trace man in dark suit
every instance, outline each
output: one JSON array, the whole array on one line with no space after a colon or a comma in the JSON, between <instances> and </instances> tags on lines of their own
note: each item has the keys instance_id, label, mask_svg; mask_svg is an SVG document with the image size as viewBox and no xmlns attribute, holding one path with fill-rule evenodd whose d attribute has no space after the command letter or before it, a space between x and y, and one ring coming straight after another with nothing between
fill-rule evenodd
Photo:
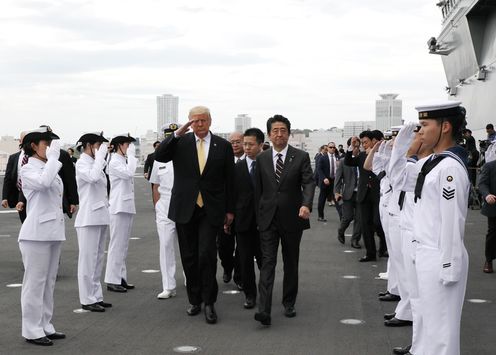
<instances>
[{"instance_id":1,"label":"man in dark suit","mask_svg":"<svg viewBox=\"0 0 496 355\"><path fill-rule=\"evenodd\" d=\"M234 160L232 147L227 141L210 133L211 119L209 108L199 106L191 109L189 113L189 121L162 142L156 151L155 160L162 162L174 161L174 180L168 216L176 225L181 258L187 282L187 291L190 304L187 310L188 315L198 315L201 311L201 303L205 304L205 317L208 324L216 323L217 317L214 306L217 298L218 288L216 277L217 258L216 237L219 229L223 226L229 227L234 217L234 203L233 184ZM193 133L186 133L191 125Z\"/></svg>"},{"instance_id":2,"label":"man in dark suit","mask_svg":"<svg viewBox=\"0 0 496 355\"><path fill-rule=\"evenodd\" d=\"M317 166L319 179L319 187L320 191L318 201L318 221L326 222L327 221L324 217L324 210L326 202L329 196L333 196L333 187L336 170L338 162L338 155L336 150L336 146L334 142L330 142L327 147L327 153L324 153L320 158Z\"/></svg>"},{"instance_id":3,"label":"man in dark suit","mask_svg":"<svg viewBox=\"0 0 496 355\"><path fill-rule=\"evenodd\" d=\"M264 140L264 134L259 128L251 128L245 131L243 138L243 143L245 154L245 159L240 160L235 166L235 193L236 197L235 212L236 242L239 255L241 272L241 277L246 298L243 308L250 309L255 307L257 294L256 285L256 280L254 268L254 258L256 258L257 264L260 270L261 264L261 260L260 239L256 221L255 206L255 185L256 157L262 151Z\"/></svg>"},{"instance_id":4,"label":"man in dark suit","mask_svg":"<svg viewBox=\"0 0 496 355\"><path fill-rule=\"evenodd\" d=\"M148 181L150 178L153 167L153 164L155 160L155 152L157 148L160 144L160 141L155 141L153 144L154 152L148 154L144 164L144 176Z\"/></svg>"},{"instance_id":5,"label":"man in dark suit","mask_svg":"<svg viewBox=\"0 0 496 355\"><path fill-rule=\"evenodd\" d=\"M483 268L483 272L488 273L493 273L493 261L496 257L496 159L483 165L479 179L479 183L478 187L484 201L482 205L481 213L488 218L488 228L485 245L485 254L486 260Z\"/></svg>"},{"instance_id":6,"label":"man in dark suit","mask_svg":"<svg viewBox=\"0 0 496 355\"><path fill-rule=\"evenodd\" d=\"M315 189L315 184L308 154L289 145L290 123L288 119L280 115L276 115L267 120L267 131L273 145L272 149L263 152L257 157L256 184L257 217L260 234L262 255L262 268L260 273L259 290L260 295L259 312L255 314L255 319L265 325L271 325L271 316L272 294L279 241L281 240L284 265L283 292L282 302L285 309L285 317L296 317L295 305L298 289L298 276L299 248L303 230L310 228L309 220Z\"/></svg>"},{"instance_id":7,"label":"man in dark suit","mask_svg":"<svg viewBox=\"0 0 496 355\"><path fill-rule=\"evenodd\" d=\"M351 240L351 246L357 249L361 248L359 241L361 237L361 226L360 215L357 206L358 174L358 168L356 167L345 165L341 160L337 167L334 183L334 191L336 202L343 200L342 209L342 216L338 232L338 239L341 244L345 244L345 232L352 220L354 220L353 233ZM348 141L348 146L351 145L351 137Z\"/></svg>"},{"instance_id":8,"label":"man in dark suit","mask_svg":"<svg viewBox=\"0 0 496 355\"><path fill-rule=\"evenodd\" d=\"M352 138L350 147L346 153L344 160L344 164L349 166L358 167L359 171L359 176L357 192L357 201L361 221L362 233L367 254L358 261L362 262L375 261L377 257L376 243L374 237L374 232L376 232L380 240L379 252L379 256L384 255L387 250L384 232L380 223L379 208L380 189L378 177L372 172L364 169L363 166L368 153L381 138L377 136L376 131L365 131L360 134L360 140L356 137ZM359 151L360 141L365 151Z\"/></svg>"}]
</instances>

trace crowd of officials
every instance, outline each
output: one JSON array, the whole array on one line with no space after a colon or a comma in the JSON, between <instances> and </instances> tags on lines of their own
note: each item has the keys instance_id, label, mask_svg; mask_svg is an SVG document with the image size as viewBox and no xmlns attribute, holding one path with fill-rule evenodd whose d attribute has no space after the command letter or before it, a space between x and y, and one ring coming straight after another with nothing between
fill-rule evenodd
<instances>
[{"instance_id":1,"label":"crowd of officials","mask_svg":"<svg viewBox=\"0 0 496 355\"><path fill-rule=\"evenodd\" d=\"M217 323L216 303L218 290L216 275L218 254L223 268L223 283L233 280L245 296L244 309L259 307L253 318L265 326L271 325L272 297L278 249L281 243L284 266L282 301L285 317L296 317L295 305L298 291L299 248L303 231L310 228L309 219L313 204L315 188L319 186L318 221L325 222L324 208L327 203L336 207L340 222L336 235L340 243L345 244L345 232L353 220L352 247L360 250L362 240L366 251L360 262L374 261L379 257L388 257L388 288L378 296L380 300L398 302L395 313L384 315L386 326L412 326L412 345L392 349L395 354L459 354L460 319L467 278L468 260L463 238L471 182L476 184L469 168L478 166L480 158L471 132L465 128L465 111L458 101L419 107L419 122L392 128L390 132L364 131L357 137L349 137L346 148L330 142L315 157L314 171L308 154L288 144L291 131L291 122L280 114L267 119L268 145L261 129L251 128L242 133L233 133L227 141L209 132L212 121L209 109L202 106L191 108L186 124L163 127L164 139L154 143L155 151L146 160L144 174L151 184L159 240L162 289L156 298L165 299L176 296L174 242L178 241L189 304L185 313L193 317L203 310L206 323ZM79 160L60 148L59 138L47 125L21 134L21 150L10 157L4 183L2 206L18 209L22 223L19 243L25 270L21 297L22 315L22 335L30 344L53 345L52 340L66 337L52 325L53 294L64 233L64 214L74 215L79 247L78 272L79 297L83 309L103 313L111 304L104 302L101 281L106 240L110 236L104 281L108 291L124 293L135 287L127 280L126 259L135 210L133 181L137 165L133 138L128 134L117 135L109 142L101 132L85 133L78 141ZM483 200L483 213L489 217L485 272L492 272L496 237L496 162L483 165L479 186ZM458 144L464 135L464 145Z\"/></svg>"}]
</instances>

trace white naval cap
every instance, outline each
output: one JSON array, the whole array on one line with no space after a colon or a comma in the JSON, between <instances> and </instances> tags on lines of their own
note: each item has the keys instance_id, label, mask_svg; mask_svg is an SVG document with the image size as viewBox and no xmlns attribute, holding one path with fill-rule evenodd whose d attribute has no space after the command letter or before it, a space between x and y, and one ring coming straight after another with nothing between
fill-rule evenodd
<instances>
[{"instance_id":1,"label":"white naval cap","mask_svg":"<svg viewBox=\"0 0 496 355\"><path fill-rule=\"evenodd\" d=\"M446 118L454 116L465 115L465 109L460 105L463 104L459 101L442 101L440 102L434 102L428 103L421 105L415 107L419 114L419 119L429 119Z\"/></svg>"}]
</instances>

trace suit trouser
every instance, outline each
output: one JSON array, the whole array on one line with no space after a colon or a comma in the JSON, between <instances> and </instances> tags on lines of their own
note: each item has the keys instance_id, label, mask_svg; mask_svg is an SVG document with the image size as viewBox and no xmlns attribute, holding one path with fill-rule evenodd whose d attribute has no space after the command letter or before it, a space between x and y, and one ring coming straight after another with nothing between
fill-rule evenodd
<instances>
[{"instance_id":1,"label":"suit trouser","mask_svg":"<svg viewBox=\"0 0 496 355\"><path fill-rule=\"evenodd\" d=\"M261 312L271 313L272 297L279 242L281 240L284 276L283 279L283 296L282 303L284 307L294 306L298 291L298 278L299 248L303 231L293 231L289 232L284 230L281 226L276 216L268 229L260 232L260 237L262 256L262 267L260 271L259 290L260 297L259 310Z\"/></svg>"},{"instance_id":2,"label":"suit trouser","mask_svg":"<svg viewBox=\"0 0 496 355\"><path fill-rule=\"evenodd\" d=\"M333 181L332 179L329 185L325 185L324 183L321 183L319 187L320 191L318 199L318 217L320 218L324 218L324 211L325 205L327 201L327 197L333 192Z\"/></svg>"},{"instance_id":3,"label":"suit trouser","mask_svg":"<svg viewBox=\"0 0 496 355\"><path fill-rule=\"evenodd\" d=\"M217 301L218 286L216 278L217 258L216 237L218 233L219 227L211 225L203 208L196 206L192 217L189 222L184 224L176 223L180 253L183 266L187 282L186 287L190 304L195 305L199 305L203 302L206 304L213 304Z\"/></svg>"},{"instance_id":4,"label":"suit trouser","mask_svg":"<svg viewBox=\"0 0 496 355\"><path fill-rule=\"evenodd\" d=\"M29 241L21 240L19 245L25 270L21 295L22 321L22 336L27 339L36 339L56 332L51 320L53 313L54 299L53 297L62 243L61 241Z\"/></svg>"},{"instance_id":5,"label":"suit trouser","mask_svg":"<svg viewBox=\"0 0 496 355\"><path fill-rule=\"evenodd\" d=\"M240 260L241 274L243 285L243 289L246 296L256 298L257 294L256 283L256 279L254 267L254 258L255 258L260 271L262 259L260 245L260 236L256 224L252 224L249 230L241 232L237 232L236 239Z\"/></svg>"},{"instance_id":6,"label":"suit trouser","mask_svg":"<svg viewBox=\"0 0 496 355\"><path fill-rule=\"evenodd\" d=\"M220 261L225 273L231 275L234 269L234 274L233 278L236 283L241 283L240 261L238 249L236 243L236 232L232 224L232 230L231 234L226 234L222 228L219 232L217 238L217 245L218 253Z\"/></svg>"},{"instance_id":7,"label":"suit trouser","mask_svg":"<svg viewBox=\"0 0 496 355\"><path fill-rule=\"evenodd\" d=\"M338 235L344 236L346 230L354 219L352 242L359 242L361 238L361 220L359 210L357 207L356 196L356 192L353 192L352 198L348 200L343 200L342 211L342 216L339 229L338 230Z\"/></svg>"},{"instance_id":8,"label":"suit trouser","mask_svg":"<svg viewBox=\"0 0 496 355\"><path fill-rule=\"evenodd\" d=\"M88 305L103 301L103 295L101 283L101 276L103 268L104 254L108 231L108 225L102 225L98 226L94 226L76 227L79 248L78 271L78 282L80 303L83 305Z\"/></svg>"},{"instance_id":9,"label":"suit trouser","mask_svg":"<svg viewBox=\"0 0 496 355\"><path fill-rule=\"evenodd\" d=\"M127 275L126 260L128 252L129 239L131 234L133 222L134 214L126 213L119 213L115 214L110 214L110 241L108 249L106 270L105 277L105 283L121 285L123 279L127 282Z\"/></svg>"},{"instance_id":10,"label":"suit trouser","mask_svg":"<svg viewBox=\"0 0 496 355\"><path fill-rule=\"evenodd\" d=\"M176 224L168 218L168 212L170 200L170 197L161 197L155 206L157 230L159 238L160 258L160 266L162 278L163 291L168 290L172 290L176 288L176 284L175 275L176 267L174 242L177 238Z\"/></svg>"},{"instance_id":11,"label":"suit trouser","mask_svg":"<svg viewBox=\"0 0 496 355\"><path fill-rule=\"evenodd\" d=\"M377 250L373 232L376 232L380 240L379 252L383 252L387 250L384 232L380 221L379 210L379 204L377 200L372 197L370 191L368 191L364 200L359 203L358 205L360 212L363 239L365 245L367 256L372 257L376 257Z\"/></svg>"},{"instance_id":12,"label":"suit trouser","mask_svg":"<svg viewBox=\"0 0 496 355\"><path fill-rule=\"evenodd\" d=\"M421 345L423 350L423 355L460 355L460 326L462 310L466 287L468 270L468 254L464 248L460 262L462 263L462 274L459 281L452 285L444 286L440 279L439 275L442 263L441 252L440 250L421 245L418 245L416 251L415 262L417 274L419 294L419 311L421 312L423 320L423 331L424 337Z\"/></svg>"},{"instance_id":13,"label":"suit trouser","mask_svg":"<svg viewBox=\"0 0 496 355\"><path fill-rule=\"evenodd\" d=\"M25 203L23 210L19 211L18 212L21 223L25 223L24 222L27 216L26 213L26 205Z\"/></svg>"},{"instance_id":14,"label":"suit trouser","mask_svg":"<svg viewBox=\"0 0 496 355\"><path fill-rule=\"evenodd\" d=\"M486 261L491 261L495 259L496 259L496 217L488 217L488 231L486 236L485 249L485 253Z\"/></svg>"}]
</instances>

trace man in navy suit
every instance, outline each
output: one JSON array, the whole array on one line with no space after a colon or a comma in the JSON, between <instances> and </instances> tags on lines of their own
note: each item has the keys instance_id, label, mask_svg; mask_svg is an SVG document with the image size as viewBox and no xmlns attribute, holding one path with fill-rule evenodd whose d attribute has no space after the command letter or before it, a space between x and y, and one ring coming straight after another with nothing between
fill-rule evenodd
<instances>
[{"instance_id":1,"label":"man in navy suit","mask_svg":"<svg viewBox=\"0 0 496 355\"><path fill-rule=\"evenodd\" d=\"M155 160L161 162L173 161L174 169L174 180L168 216L176 225L181 258L187 282L187 291L190 304L187 310L188 315L194 316L201 312L201 303L205 304L204 310L206 322L212 324L217 322L217 316L214 306L217 298L218 288L216 278L217 256L216 237L219 229L224 226L229 227L234 217L234 198L233 187L234 159L232 147L226 140L211 133L209 129L211 125L211 116L208 107L198 106L191 109L189 113L189 121L162 142L156 151ZM190 126L194 132L187 133Z\"/></svg>"},{"instance_id":2,"label":"man in navy suit","mask_svg":"<svg viewBox=\"0 0 496 355\"><path fill-rule=\"evenodd\" d=\"M319 179L319 186L320 190L318 202L318 221L326 222L326 219L324 217L324 208L328 197L331 196L332 200L334 200L333 189L336 172L338 164L339 156L334 142L330 142L327 147L327 153L324 153L320 159L317 166Z\"/></svg>"}]
</instances>

